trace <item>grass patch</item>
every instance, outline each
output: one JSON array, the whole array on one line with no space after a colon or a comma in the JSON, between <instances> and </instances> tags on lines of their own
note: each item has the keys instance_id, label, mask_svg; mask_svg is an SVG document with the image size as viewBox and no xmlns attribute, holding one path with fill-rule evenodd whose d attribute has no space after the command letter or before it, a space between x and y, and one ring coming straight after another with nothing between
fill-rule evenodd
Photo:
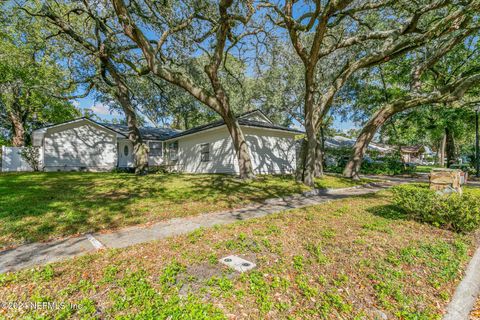
<instances>
[{"instance_id":1,"label":"grass patch","mask_svg":"<svg viewBox=\"0 0 480 320\"><path fill-rule=\"evenodd\" d=\"M442 168L437 166L431 165L418 165L416 168L415 172L420 173L430 173L433 169L438 168Z\"/></svg>"},{"instance_id":2,"label":"grass patch","mask_svg":"<svg viewBox=\"0 0 480 320\"><path fill-rule=\"evenodd\" d=\"M3 315L13 318L30 317L60 318L60 312L69 313L67 317L104 318L132 318L139 315L143 318L200 319L217 319L237 317L255 319L357 319L361 318L374 319L384 315L390 318L413 319L438 319L451 296L474 246L474 236L470 234L462 235L405 219L392 205L390 191L377 194L342 200L236 223L218 228L205 229L181 236L119 250L110 250L43 267L0 276L0 301L55 301L79 304L80 309L52 310L4 310ZM238 274L218 263L218 259L231 254L236 254L256 263L258 268L246 273Z\"/></svg>"},{"instance_id":3,"label":"grass patch","mask_svg":"<svg viewBox=\"0 0 480 320\"><path fill-rule=\"evenodd\" d=\"M126 226L235 208L270 198L280 197L308 190L305 186L295 182L291 176L259 176L254 181L245 182L228 175L202 175L156 174L143 176L121 173L16 173L14 174L0 174L0 248L32 241L38 241L81 233L118 228ZM342 178L327 176L317 181L318 188L339 188L359 184Z\"/></svg>"},{"instance_id":4,"label":"grass patch","mask_svg":"<svg viewBox=\"0 0 480 320\"><path fill-rule=\"evenodd\" d=\"M328 189L343 188L352 187L368 183L373 182L376 180L374 180L363 178L359 180L354 180L340 176L332 175L324 175L323 179L316 179L315 184L316 188L321 189Z\"/></svg>"}]
</instances>

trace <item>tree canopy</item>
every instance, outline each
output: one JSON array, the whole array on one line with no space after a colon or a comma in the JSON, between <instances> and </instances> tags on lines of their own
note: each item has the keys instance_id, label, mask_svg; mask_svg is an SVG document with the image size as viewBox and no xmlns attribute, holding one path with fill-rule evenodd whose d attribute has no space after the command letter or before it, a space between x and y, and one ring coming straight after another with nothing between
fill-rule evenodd
<instances>
[{"instance_id":1,"label":"tree canopy","mask_svg":"<svg viewBox=\"0 0 480 320\"><path fill-rule=\"evenodd\" d=\"M1 16L0 47L0 123L3 130L4 139L15 146L24 146L28 139L28 132L45 124L61 122L78 116L79 112L66 97L75 90L75 85L69 85L69 74L68 70L58 65L60 57L55 49L47 46L44 40L45 25L36 22L30 17L16 9L3 4Z\"/></svg>"},{"instance_id":2,"label":"tree canopy","mask_svg":"<svg viewBox=\"0 0 480 320\"><path fill-rule=\"evenodd\" d=\"M256 1L128 0L59 1L53 0L7 1L2 4L0 43L0 115L2 139L16 145L24 145L30 130L44 123L57 122L80 115L72 103L76 97L92 96L124 116L134 148L137 172L144 172L148 162L146 158L148 147L139 134L139 124L187 129L220 118L224 120L233 141L242 178L253 177L253 170L248 144L235 115L258 107L278 124L302 126L305 130L305 161L302 165L301 178L304 183L312 186L314 177L322 174L323 138L334 117L350 118L361 126L345 175L356 177L368 143L377 135L384 141L393 144L427 144L435 150L445 135L451 135L456 144L467 144L471 133L461 121L472 116L472 106L478 98L479 62L478 49L480 0L465 1L429 0L419 2L403 1L323 1L261 0Z\"/></svg>"}]
</instances>

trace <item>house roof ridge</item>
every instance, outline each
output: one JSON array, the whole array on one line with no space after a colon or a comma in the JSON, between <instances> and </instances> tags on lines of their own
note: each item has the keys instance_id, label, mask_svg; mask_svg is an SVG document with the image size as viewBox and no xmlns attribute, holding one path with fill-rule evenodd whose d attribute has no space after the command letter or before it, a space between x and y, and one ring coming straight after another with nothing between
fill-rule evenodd
<instances>
[{"instance_id":1,"label":"house roof ridge","mask_svg":"<svg viewBox=\"0 0 480 320\"><path fill-rule=\"evenodd\" d=\"M147 126L143 126L139 127L140 133L143 139L148 140L155 140L164 141L173 139L225 125L224 119L220 119L208 123L185 130L175 129L168 126L161 127ZM235 117L240 125L293 132L299 133L303 133L303 131L275 124L258 108L236 115ZM117 123L99 122L84 116L71 120L37 129L35 130L45 129L51 127L82 120L86 120L112 131L125 137L128 137L128 124ZM246 118L244 117L256 112L261 113L269 122Z\"/></svg>"},{"instance_id":2,"label":"house roof ridge","mask_svg":"<svg viewBox=\"0 0 480 320\"><path fill-rule=\"evenodd\" d=\"M156 127L154 126L139 126L139 129L165 129L178 131L182 131L184 130L169 127L169 126ZM102 122L98 124L101 124L107 126L111 125L114 126L121 126L128 127L128 125L127 124L119 123L114 123Z\"/></svg>"}]
</instances>

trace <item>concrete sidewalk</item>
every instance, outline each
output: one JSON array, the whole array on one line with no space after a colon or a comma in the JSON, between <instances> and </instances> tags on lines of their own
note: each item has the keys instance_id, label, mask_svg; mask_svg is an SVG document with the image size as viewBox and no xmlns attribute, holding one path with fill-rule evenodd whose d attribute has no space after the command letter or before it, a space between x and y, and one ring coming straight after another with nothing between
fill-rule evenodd
<instances>
[{"instance_id":1,"label":"concrete sidewalk","mask_svg":"<svg viewBox=\"0 0 480 320\"><path fill-rule=\"evenodd\" d=\"M447 308L446 313L443 318L443 320L468 320L470 317L470 313L474 307L480 292L480 247L477 248L472 258L467 267L464 277L456 289L454 295Z\"/></svg>"},{"instance_id":2,"label":"concrete sidewalk","mask_svg":"<svg viewBox=\"0 0 480 320\"><path fill-rule=\"evenodd\" d=\"M305 195L298 195L282 198L266 200L262 203L239 209L230 211L203 214L191 217L178 218L156 223L148 226L136 226L109 233L98 233L48 242L27 244L13 249L0 252L0 273L9 272L62 260L71 257L82 255L102 248L121 248L141 243L187 233L201 227L210 227L260 217L290 209L299 208L358 195L374 193L400 183L411 182L403 180L397 181L372 183L361 187L328 190L326 191L316 190Z\"/></svg>"}]
</instances>

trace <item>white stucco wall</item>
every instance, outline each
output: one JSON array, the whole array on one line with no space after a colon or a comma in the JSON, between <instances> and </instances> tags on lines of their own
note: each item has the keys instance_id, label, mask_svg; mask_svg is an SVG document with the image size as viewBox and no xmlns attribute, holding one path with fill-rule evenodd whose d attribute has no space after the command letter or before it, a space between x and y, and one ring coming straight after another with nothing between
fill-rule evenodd
<instances>
[{"instance_id":1,"label":"white stucco wall","mask_svg":"<svg viewBox=\"0 0 480 320\"><path fill-rule=\"evenodd\" d=\"M244 127L243 129L251 155L255 173L260 174L275 174L294 173L296 166L296 159L295 142L294 138L295 134L287 131L276 131L257 128Z\"/></svg>"},{"instance_id":2,"label":"white stucco wall","mask_svg":"<svg viewBox=\"0 0 480 320\"><path fill-rule=\"evenodd\" d=\"M149 154L148 161L149 166L159 166L163 164L164 164L163 157L157 156L150 156Z\"/></svg>"},{"instance_id":3,"label":"white stucco wall","mask_svg":"<svg viewBox=\"0 0 480 320\"><path fill-rule=\"evenodd\" d=\"M238 164L235 158L235 154L233 150L233 146L227 130L224 126L210 131L202 132L187 136L178 139L179 144L178 149L178 161L176 165L176 169L182 172L195 173L233 173L238 172ZM210 143L210 162L200 162L200 146L205 143Z\"/></svg>"},{"instance_id":4,"label":"white stucco wall","mask_svg":"<svg viewBox=\"0 0 480 320\"><path fill-rule=\"evenodd\" d=\"M176 168L180 171L192 173L239 173L238 163L234 150L231 138L225 126L209 131L195 134L179 138L179 158ZM295 168L295 151L294 134L290 132L276 131L246 127L242 127L248 144L249 145L255 173L266 174L291 173ZM210 143L210 161L206 162L201 162L201 144Z\"/></svg>"},{"instance_id":5,"label":"white stucco wall","mask_svg":"<svg viewBox=\"0 0 480 320\"><path fill-rule=\"evenodd\" d=\"M2 146L0 171L5 172L34 171L31 167L23 158L20 153L23 147L10 147ZM43 149L40 149L40 168L42 167Z\"/></svg>"},{"instance_id":6,"label":"white stucco wall","mask_svg":"<svg viewBox=\"0 0 480 320\"><path fill-rule=\"evenodd\" d=\"M45 171L74 170L107 171L116 167L117 163L117 157L116 134L111 131L87 121L80 121L73 123L67 124L60 126L48 128L44 138L44 161Z\"/></svg>"}]
</instances>

